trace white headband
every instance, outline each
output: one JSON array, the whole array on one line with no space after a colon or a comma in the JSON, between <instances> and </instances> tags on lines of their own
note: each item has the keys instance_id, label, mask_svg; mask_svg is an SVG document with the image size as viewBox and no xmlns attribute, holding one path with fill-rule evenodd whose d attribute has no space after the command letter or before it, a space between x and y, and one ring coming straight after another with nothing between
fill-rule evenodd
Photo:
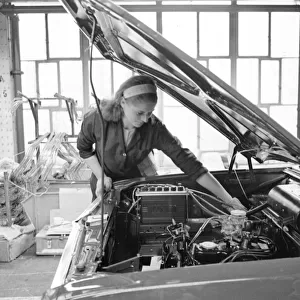
<instances>
[{"instance_id":1,"label":"white headband","mask_svg":"<svg viewBox=\"0 0 300 300\"><path fill-rule=\"evenodd\" d=\"M124 90L123 94L125 98L129 98L135 96L143 94L156 94L156 86L152 84L139 84L141 85L136 85L129 88L125 90Z\"/></svg>"}]
</instances>

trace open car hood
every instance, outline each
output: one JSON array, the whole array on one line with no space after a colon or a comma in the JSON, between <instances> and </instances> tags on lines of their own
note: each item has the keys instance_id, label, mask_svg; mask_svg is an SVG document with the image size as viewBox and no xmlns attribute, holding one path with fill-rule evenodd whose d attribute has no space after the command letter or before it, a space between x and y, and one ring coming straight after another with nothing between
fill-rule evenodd
<instances>
[{"instance_id":1,"label":"open car hood","mask_svg":"<svg viewBox=\"0 0 300 300\"><path fill-rule=\"evenodd\" d=\"M261 162L271 159L299 163L300 141L252 103L194 59L183 52L168 41L160 34L152 30L121 7L108 0L60 0L66 9L73 17L80 28L90 40L93 35L93 43L105 58L119 63L141 74L148 74L154 78L159 88L176 99L214 127L236 145L236 151L242 151L242 154L248 158L252 157Z\"/></svg>"}]
</instances>

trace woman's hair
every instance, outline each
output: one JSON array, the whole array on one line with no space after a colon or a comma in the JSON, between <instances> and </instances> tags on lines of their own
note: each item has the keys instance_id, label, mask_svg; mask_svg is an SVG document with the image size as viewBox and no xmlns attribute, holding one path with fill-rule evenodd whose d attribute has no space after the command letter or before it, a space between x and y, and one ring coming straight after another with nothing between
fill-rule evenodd
<instances>
[{"instance_id":1,"label":"woman's hair","mask_svg":"<svg viewBox=\"0 0 300 300\"><path fill-rule=\"evenodd\" d=\"M138 75L130 78L125 81L119 88L116 92L114 96L111 100L105 99L101 100L101 109L103 117L106 121L110 121L117 122L122 118L123 114L123 110L121 106L121 99L123 98L127 101L135 102L138 101L143 101L145 100L153 103L157 103L157 98L156 87L155 83L151 77L144 75ZM152 93L146 93L133 96L129 98L124 98L124 91L132 87L142 85L152 85L155 89L155 93L151 92Z\"/></svg>"}]
</instances>

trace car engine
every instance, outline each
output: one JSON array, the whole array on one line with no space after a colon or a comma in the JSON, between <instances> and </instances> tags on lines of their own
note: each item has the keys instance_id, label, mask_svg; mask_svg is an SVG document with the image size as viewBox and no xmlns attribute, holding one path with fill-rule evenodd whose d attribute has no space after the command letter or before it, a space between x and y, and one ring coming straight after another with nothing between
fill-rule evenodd
<instances>
[{"instance_id":1,"label":"car engine","mask_svg":"<svg viewBox=\"0 0 300 300\"><path fill-rule=\"evenodd\" d=\"M132 193L133 199L127 212L134 212L138 217L139 222L132 227L137 230L134 234L139 243L133 247L131 243L129 248L138 249L139 256L150 258L150 266L152 258L159 258L155 268L161 269L213 263L265 259L275 257L279 254L277 245L274 239L275 229L263 219L257 217L246 216L246 212L239 210L232 210L230 214L221 209L222 205L221 201L210 195L181 186L169 185L142 185L135 188ZM199 217L194 218L195 214Z\"/></svg>"},{"instance_id":2,"label":"car engine","mask_svg":"<svg viewBox=\"0 0 300 300\"><path fill-rule=\"evenodd\" d=\"M300 255L300 228L299 223L300 201L300 187L298 183L276 185L266 194L253 194L251 200L255 205L248 211L230 209L216 197L180 184L144 183L146 184L134 184L121 190L117 194L113 191L106 195L106 203L117 201L113 206L104 223L103 240L104 250L101 258L101 254L99 212L82 219L79 241L69 273L69 279L75 277L98 272L107 272L111 273L156 270L220 263L260 260L288 257L295 257Z\"/></svg>"}]
</instances>

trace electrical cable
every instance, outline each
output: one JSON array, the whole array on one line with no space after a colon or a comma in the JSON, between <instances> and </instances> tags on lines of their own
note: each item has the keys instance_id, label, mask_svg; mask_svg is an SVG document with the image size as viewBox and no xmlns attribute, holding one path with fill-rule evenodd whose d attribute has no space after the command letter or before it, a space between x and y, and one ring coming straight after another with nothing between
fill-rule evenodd
<instances>
[{"instance_id":1,"label":"electrical cable","mask_svg":"<svg viewBox=\"0 0 300 300\"><path fill-rule=\"evenodd\" d=\"M268 208L268 203L264 202L266 203L263 203L260 205L246 212L246 216L248 217L266 208L267 206Z\"/></svg>"},{"instance_id":2,"label":"electrical cable","mask_svg":"<svg viewBox=\"0 0 300 300\"><path fill-rule=\"evenodd\" d=\"M101 235L101 239L100 243L101 247L100 252L100 260L103 256L104 248L103 242L104 238L104 182L104 146L105 136L104 125L104 121L99 102L99 100L96 94L93 82L92 64L93 60L93 46L95 35L97 20L93 13L91 11L87 10L87 14L92 17L93 21L93 25L92 32L90 39L91 50L90 51L90 82L93 93L97 107L98 112L99 114L101 126L100 131L101 129L101 135L102 137L100 146L101 158L101 183Z\"/></svg>"},{"instance_id":3,"label":"electrical cable","mask_svg":"<svg viewBox=\"0 0 300 300\"><path fill-rule=\"evenodd\" d=\"M212 204L202 198L201 198L196 194L192 192L191 193L189 189L188 191L189 193L194 200L199 204L202 209L212 216L217 216L221 214L222 215L228 215L228 214L219 209ZM216 210L216 214L215 212L213 212L203 205L200 201L204 202L205 204L209 206L215 210ZM202 193L201 193L202 195L209 196L208 194ZM220 201L223 205L224 203ZM215 201L215 198L214 199Z\"/></svg>"}]
</instances>

